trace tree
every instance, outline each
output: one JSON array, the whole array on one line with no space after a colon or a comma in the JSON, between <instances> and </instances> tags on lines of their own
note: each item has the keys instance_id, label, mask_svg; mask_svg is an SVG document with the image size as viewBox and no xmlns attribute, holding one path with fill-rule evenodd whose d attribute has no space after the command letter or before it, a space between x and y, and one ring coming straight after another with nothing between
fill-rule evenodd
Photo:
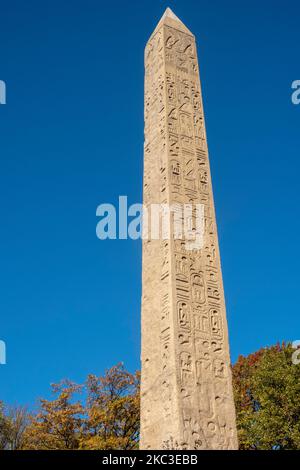
<instances>
[{"instance_id":1,"label":"tree","mask_svg":"<svg viewBox=\"0 0 300 470\"><path fill-rule=\"evenodd\" d=\"M26 434L26 445L27 449L42 450L73 450L78 449L80 440L81 428L83 421L83 407L79 401L73 402L74 395L81 391L82 387L68 380L65 380L60 383L51 385L54 394L59 396L52 401L44 400L40 400L40 410L36 415L31 418L31 423L28 427Z\"/></svg>"},{"instance_id":2,"label":"tree","mask_svg":"<svg viewBox=\"0 0 300 470\"><path fill-rule=\"evenodd\" d=\"M0 450L23 450L25 443L25 433L27 428L29 417L28 413L25 408L21 407L9 407L5 408L1 402L0 405Z\"/></svg>"},{"instance_id":3,"label":"tree","mask_svg":"<svg viewBox=\"0 0 300 470\"><path fill-rule=\"evenodd\" d=\"M267 450L278 449L300 449L300 365L292 364L292 355L294 351L291 345L278 345L262 349L246 357L240 356L237 362L233 367L233 383L237 416L237 422L240 450L255 449Z\"/></svg>"},{"instance_id":4,"label":"tree","mask_svg":"<svg viewBox=\"0 0 300 470\"><path fill-rule=\"evenodd\" d=\"M5 450L7 446L8 439L7 430L7 419L4 413L4 405L1 401L0 403L0 450Z\"/></svg>"},{"instance_id":5,"label":"tree","mask_svg":"<svg viewBox=\"0 0 300 470\"><path fill-rule=\"evenodd\" d=\"M87 391L87 412L88 416L85 425L85 431L81 444L81 448L86 449L119 449L127 450L138 448L139 428L140 419L139 416L139 399L140 377L139 373L131 374L125 370L123 364L118 364L107 371L104 377L89 376L86 383Z\"/></svg>"}]
</instances>

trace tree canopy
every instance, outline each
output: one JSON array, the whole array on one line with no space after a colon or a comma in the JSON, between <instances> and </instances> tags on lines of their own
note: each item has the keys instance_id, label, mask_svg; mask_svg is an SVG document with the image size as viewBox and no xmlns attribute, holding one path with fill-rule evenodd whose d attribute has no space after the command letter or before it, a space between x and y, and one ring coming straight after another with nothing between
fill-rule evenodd
<instances>
[{"instance_id":1,"label":"tree canopy","mask_svg":"<svg viewBox=\"0 0 300 470\"><path fill-rule=\"evenodd\" d=\"M33 415L30 423L26 430L25 443L26 449L75 450L85 449L96 450L105 449L126 450L138 448L139 426L139 373L132 374L125 370L123 364L119 364L106 371L104 376L89 375L84 385L78 385L67 380L52 386L53 392L57 397L53 400L40 400L40 408L37 414Z\"/></svg>"},{"instance_id":2,"label":"tree canopy","mask_svg":"<svg viewBox=\"0 0 300 470\"><path fill-rule=\"evenodd\" d=\"M237 418L237 422L240 450L249 450L300 449L300 365L292 362L294 350L291 345L278 345L262 349L246 357L240 356L237 362L233 367L233 381Z\"/></svg>"}]
</instances>

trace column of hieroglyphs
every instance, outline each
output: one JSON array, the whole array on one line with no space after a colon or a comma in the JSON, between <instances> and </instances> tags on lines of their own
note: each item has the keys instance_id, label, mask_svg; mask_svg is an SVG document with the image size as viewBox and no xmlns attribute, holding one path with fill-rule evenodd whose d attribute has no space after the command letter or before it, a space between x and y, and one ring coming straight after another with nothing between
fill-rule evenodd
<instances>
[{"instance_id":1,"label":"column of hieroglyphs","mask_svg":"<svg viewBox=\"0 0 300 470\"><path fill-rule=\"evenodd\" d=\"M195 41L194 36L168 8L147 44L145 52L145 138L144 161L144 204L148 209L151 204L203 204L205 225L204 244L201 249L188 250L185 239L155 240L143 240L142 346L141 425L141 449L237 449L237 443L234 404L232 390L228 339L225 304L209 163L200 83Z\"/></svg>"}]
</instances>

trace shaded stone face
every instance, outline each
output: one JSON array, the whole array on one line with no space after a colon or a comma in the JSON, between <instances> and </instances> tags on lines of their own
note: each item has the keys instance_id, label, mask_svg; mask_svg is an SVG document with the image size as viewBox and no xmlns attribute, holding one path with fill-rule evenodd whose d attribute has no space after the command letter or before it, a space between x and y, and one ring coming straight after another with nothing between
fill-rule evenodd
<instances>
[{"instance_id":1,"label":"shaded stone face","mask_svg":"<svg viewBox=\"0 0 300 470\"><path fill-rule=\"evenodd\" d=\"M169 240L143 240L142 338L141 433L141 449L238 449L231 377L227 325L224 296L204 118L195 39L193 35L173 13L168 9L149 40L145 50L145 135L144 158L144 205L148 208L152 204L175 204L199 203L204 205L204 244L200 249L188 250L184 240L175 239L171 236ZM173 234L171 218L169 233Z\"/></svg>"}]
</instances>

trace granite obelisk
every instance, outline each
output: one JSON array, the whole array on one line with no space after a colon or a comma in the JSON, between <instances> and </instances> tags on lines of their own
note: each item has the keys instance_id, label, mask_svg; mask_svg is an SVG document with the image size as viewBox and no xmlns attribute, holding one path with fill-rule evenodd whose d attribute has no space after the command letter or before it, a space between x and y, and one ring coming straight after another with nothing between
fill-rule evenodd
<instances>
[{"instance_id":1,"label":"granite obelisk","mask_svg":"<svg viewBox=\"0 0 300 470\"><path fill-rule=\"evenodd\" d=\"M145 51L145 133L144 156L144 206L150 209L151 204L175 205L190 203L198 203L204 206L204 242L200 249L188 250L184 239L152 239L143 239L142 338L141 431L140 448L145 449L238 449L231 376L227 322L211 179L195 38L185 25L168 8L148 41Z\"/></svg>"}]
</instances>

